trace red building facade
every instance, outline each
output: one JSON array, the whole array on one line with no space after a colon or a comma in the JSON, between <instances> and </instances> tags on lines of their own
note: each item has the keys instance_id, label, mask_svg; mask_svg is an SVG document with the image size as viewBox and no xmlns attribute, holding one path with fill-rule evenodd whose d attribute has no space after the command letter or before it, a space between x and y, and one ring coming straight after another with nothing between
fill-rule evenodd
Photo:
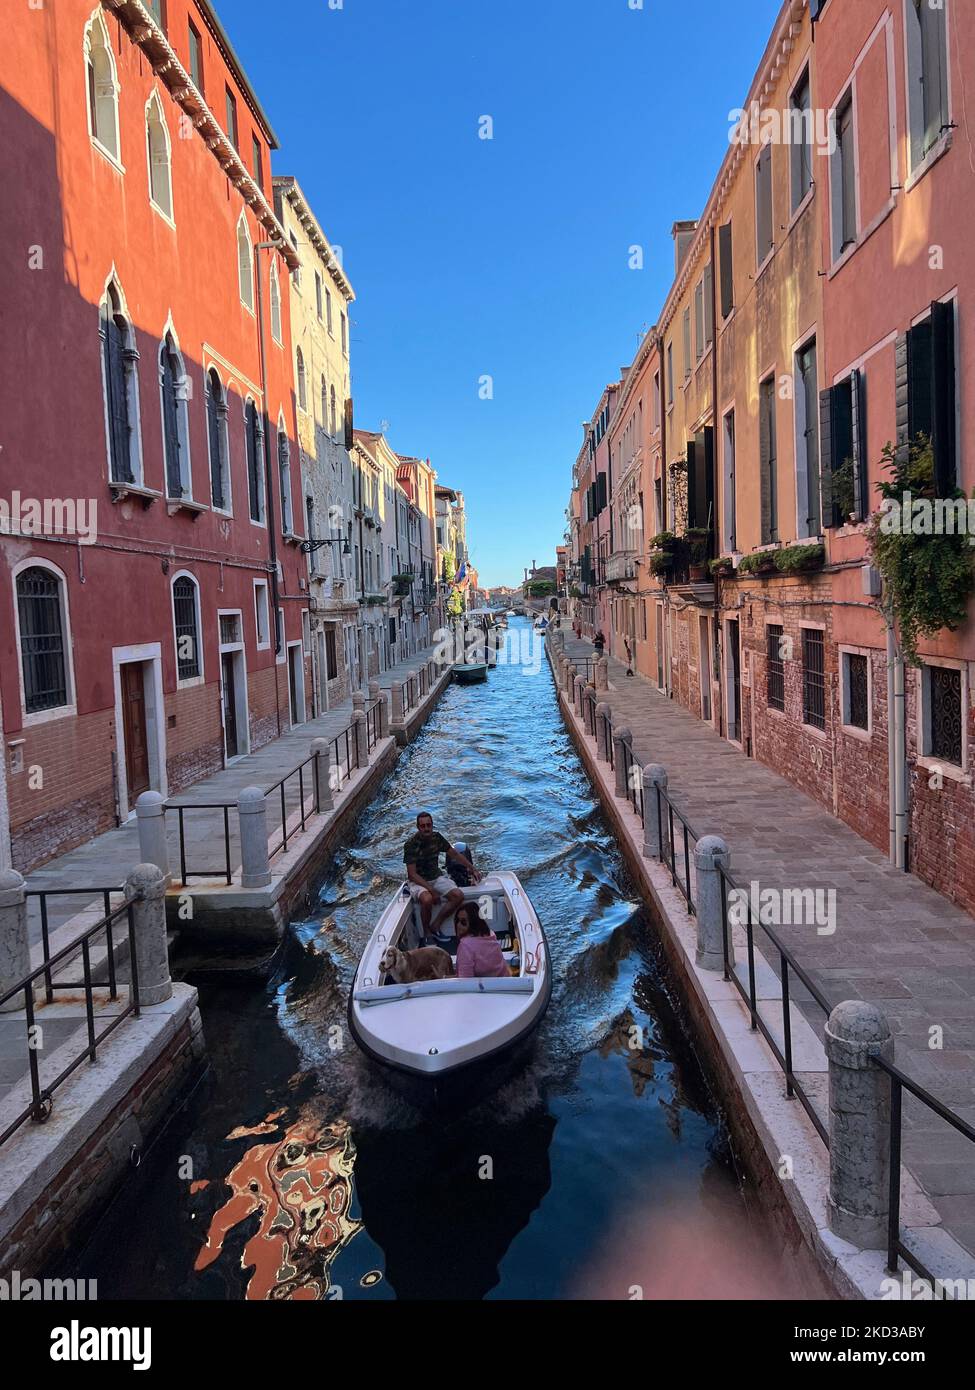
<instances>
[{"instance_id":1,"label":"red building facade","mask_svg":"<svg viewBox=\"0 0 975 1390\"><path fill-rule=\"evenodd\" d=\"M273 133L211 7L202 0L161 0L149 5L65 0L11 15L0 59L4 184L19 191L0 208L4 250L3 449L0 453L0 689L9 825L0 825L0 858L24 871L128 817L141 790L171 794L268 741L304 715L309 700L303 612L307 605L306 564L294 532L302 516L286 277L297 260L274 216L269 194Z\"/></svg>"}]
</instances>

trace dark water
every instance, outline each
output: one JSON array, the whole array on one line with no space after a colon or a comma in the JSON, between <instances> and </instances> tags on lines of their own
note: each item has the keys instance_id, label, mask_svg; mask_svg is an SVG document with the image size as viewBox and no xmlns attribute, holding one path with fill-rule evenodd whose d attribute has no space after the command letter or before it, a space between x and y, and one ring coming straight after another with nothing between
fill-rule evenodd
<instances>
[{"instance_id":1,"label":"dark water","mask_svg":"<svg viewBox=\"0 0 975 1390\"><path fill-rule=\"evenodd\" d=\"M294 923L270 986L202 988L201 1002L212 1071L124 1187L75 1269L98 1280L100 1298L505 1298L750 1296L771 1298L786 1292L776 1252L736 1176L719 1117L671 999L654 937L557 712L549 670L501 665L483 686L451 687L418 740L406 751L325 880L314 915ZM471 841L480 868L510 867L520 875L547 933L556 982L551 1006L527 1067L501 1090L458 1116L423 1117L395 1095L346 1037L345 1003L358 954L402 874L402 848L419 809L429 809L450 839ZM528 640L526 624L511 622L514 640Z\"/></svg>"}]
</instances>

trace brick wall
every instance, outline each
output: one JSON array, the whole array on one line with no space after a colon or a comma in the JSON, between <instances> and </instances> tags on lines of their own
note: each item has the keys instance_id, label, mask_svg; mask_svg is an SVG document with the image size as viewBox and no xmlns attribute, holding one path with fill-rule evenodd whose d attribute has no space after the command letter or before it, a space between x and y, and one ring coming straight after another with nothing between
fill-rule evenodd
<instances>
[{"instance_id":1,"label":"brick wall","mask_svg":"<svg viewBox=\"0 0 975 1390\"><path fill-rule=\"evenodd\" d=\"M8 789L13 863L23 873L59 853L115 825L116 805L112 755L115 747L114 711L105 710L92 714L58 719L25 728L14 737L23 740L23 771L12 773L8 756Z\"/></svg>"}]
</instances>

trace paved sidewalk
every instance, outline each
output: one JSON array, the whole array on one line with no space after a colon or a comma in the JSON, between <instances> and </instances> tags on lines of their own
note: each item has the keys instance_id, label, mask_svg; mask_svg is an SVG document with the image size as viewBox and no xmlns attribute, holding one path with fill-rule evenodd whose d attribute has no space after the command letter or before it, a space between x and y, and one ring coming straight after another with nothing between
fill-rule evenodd
<instances>
[{"instance_id":1,"label":"paved sidewalk","mask_svg":"<svg viewBox=\"0 0 975 1390\"><path fill-rule=\"evenodd\" d=\"M836 929L833 935L818 935L815 925L774 927L827 998L836 1003L849 998L868 999L885 1012L894 1033L897 1065L967 1122L975 1125L975 920L916 877L896 870L884 855L777 773L739 751L641 676L627 677L624 664L609 658L609 689L598 696L612 707L614 724L632 730L634 755L641 764L659 763L668 770L670 798L699 834L720 834L731 847L733 877L744 886L756 879L762 887L836 889ZM905 1158L956 1238L975 1253L975 1146L910 1096L905 1097ZM793 998L817 1029L822 1029L822 1013L796 981ZM592 645L566 634L567 656L591 656ZM929 1047L934 1028L944 1030L941 1050Z\"/></svg>"},{"instance_id":2,"label":"paved sidewalk","mask_svg":"<svg viewBox=\"0 0 975 1390\"><path fill-rule=\"evenodd\" d=\"M182 804L234 803L242 790L252 785L267 790L311 756L311 744L317 737L332 740L350 725L353 709L351 697L318 717L286 731L277 739L170 798ZM140 857L135 818L50 861L28 877L28 890L82 887L120 887ZM199 811L185 816L189 866L219 869L225 863L223 813ZM58 897L49 902L51 931L81 912L87 906L100 909L101 899ZM405 680L432 658L433 646L397 664L378 677L380 688L389 689L394 680ZM179 874L178 817L172 812L166 816L171 866ZM29 900L31 945L40 941L41 926L37 899ZM237 816L230 814L232 865L239 864ZM298 807L298 781L288 784L288 815ZM269 829L281 820L278 806L269 808ZM306 776L306 797L311 797L311 787Z\"/></svg>"}]
</instances>

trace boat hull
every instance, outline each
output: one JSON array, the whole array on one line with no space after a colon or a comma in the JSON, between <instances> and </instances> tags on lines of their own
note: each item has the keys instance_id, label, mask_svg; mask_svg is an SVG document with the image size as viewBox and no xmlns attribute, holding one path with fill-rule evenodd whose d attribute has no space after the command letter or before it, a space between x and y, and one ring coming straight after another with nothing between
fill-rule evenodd
<instances>
[{"instance_id":1,"label":"boat hull","mask_svg":"<svg viewBox=\"0 0 975 1390\"><path fill-rule=\"evenodd\" d=\"M472 684L487 681L488 667L487 663L477 663L469 666L454 666L454 679L460 684Z\"/></svg>"}]
</instances>

